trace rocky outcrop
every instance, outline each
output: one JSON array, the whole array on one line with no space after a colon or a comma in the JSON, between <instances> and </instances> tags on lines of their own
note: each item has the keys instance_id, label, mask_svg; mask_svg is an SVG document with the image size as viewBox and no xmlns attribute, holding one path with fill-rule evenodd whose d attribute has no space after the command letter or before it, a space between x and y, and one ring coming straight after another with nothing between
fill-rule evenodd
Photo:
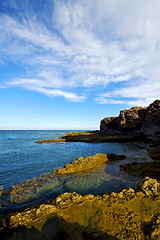
<instances>
[{"instance_id":1,"label":"rocky outcrop","mask_svg":"<svg viewBox=\"0 0 160 240\"><path fill-rule=\"evenodd\" d=\"M65 165L64 168L58 170L58 174L61 175L69 174L73 173L82 172L88 171L94 168L96 168L109 161L114 161L121 160L125 159L125 156L122 155L108 154L109 155L105 154L97 153L96 155L92 156L88 156L84 158L85 157L80 157L76 160L72 162Z\"/></svg>"},{"instance_id":2,"label":"rocky outcrop","mask_svg":"<svg viewBox=\"0 0 160 240\"><path fill-rule=\"evenodd\" d=\"M130 109L120 111L120 113L118 117L110 117L104 118L101 122L100 127L100 131L108 134L112 134L123 133L121 134L128 133L137 134L152 137L160 138L160 100L155 100L154 102L147 107L141 108L143 107L134 107Z\"/></svg>"},{"instance_id":3,"label":"rocky outcrop","mask_svg":"<svg viewBox=\"0 0 160 240\"><path fill-rule=\"evenodd\" d=\"M58 170L58 174L61 175L74 173L86 171L90 170L96 167L100 166L108 161L109 161L106 154L101 154L99 153L93 156L88 156L84 158L85 157L80 157L76 160L72 162L65 165L64 168Z\"/></svg>"},{"instance_id":4,"label":"rocky outcrop","mask_svg":"<svg viewBox=\"0 0 160 240\"><path fill-rule=\"evenodd\" d=\"M32 178L20 183L13 186L9 189L5 190L0 185L0 207L7 205L21 204L33 201L39 198L43 198L44 195L50 192L54 192L54 198L59 194L58 189L63 187L63 186L67 187L68 191L77 191L81 187L82 193L86 189L92 188L97 189L100 184L104 183L113 177L105 172L104 169L106 166L105 162L115 162L120 160L124 160L126 157L123 155L117 155L112 153L110 154L102 154L98 153L98 154L91 156L84 157L80 157L76 160L70 163L66 164L64 168L60 169L55 169L51 172L46 173Z\"/></svg>"},{"instance_id":5,"label":"rocky outcrop","mask_svg":"<svg viewBox=\"0 0 160 240\"><path fill-rule=\"evenodd\" d=\"M120 170L125 172L129 174L143 176L147 176L158 179L159 181L160 179L160 162L156 161L157 162L152 162L140 163L134 162L129 164L125 164L120 166Z\"/></svg>"},{"instance_id":6,"label":"rocky outcrop","mask_svg":"<svg viewBox=\"0 0 160 240\"><path fill-rule=\"evenodd\" d=\"M44 140L40 140L35 143L39 143L37 144L47 143L60 142L65 142L65 139L46 139Z\"/></svg>"},{"instance_id":7,"label":"rocky outcrop","mask_svg":"<svg viewBox=\"0 0 160 240\"><path fill-rule=\"evenodd\" d=\"M143 181L138 184L137 189L125 189L118 193L113 193L95 196L90 194L83 196L75 192L62 194L52 202L25 209L23 211L8 215L8 216L1 218L0 225L0 236L2 240L37 239L56 239L68 239L72 240L76 239L80 240L89 239L99 239L130 240L134 239L149 240L159 239L160 225L160 184L154 179L147 177Z\"/></svg>"},{"instance_id":8,"label":"rocky outcrop","mask_svg":"<svg viewBox=\"0 0 160 240\"><path fill-rule=\"evenodd\" d=\"M139 141L146 141L143 136L141 136L134 134L129 134L121 133L116 131L116 132L111 129L110 130L107 134L105 134L107 133L98 131L84 132L78 132L70 133L58 139L49 139L37 141L36 143L40 144L45 143L52 143L69 142L81 142L92 143L96 143L115 142L120 142Z\"/></svg>"}]
</instances>

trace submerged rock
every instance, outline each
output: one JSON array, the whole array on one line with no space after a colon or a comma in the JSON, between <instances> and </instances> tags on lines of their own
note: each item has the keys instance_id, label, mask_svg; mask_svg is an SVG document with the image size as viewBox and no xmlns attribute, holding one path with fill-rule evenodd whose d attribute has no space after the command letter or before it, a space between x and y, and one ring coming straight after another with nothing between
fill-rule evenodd
<instances>
[{"instance_id":1,"label":"submerged rock","mask_svg":"<svg viewBox=\"0 0 160 240\"><path fill-rule=\"evenodd\" d=\"M90 194L85 196L80 195L75 192L62 194L58 197L52 203L42 204L36 207L28 208L23 211L8 215L2 219L2 227L0 233L1 239L9 240L30 239L77 239L81 240L86 239L101 239L132 240L134 239L149 240L159 239L160 223L160 184L155 179L145 178L138 186L136 190L132 189L125 189L121 192L117 193L105 194L101 196L95 196Z\"/></svg>"},{"instance_id":2,"label":"submerged rock","mask_svg":"<svg viewBox=\"0 0 160 240\"><path fill-rule=\"evenodd\" d=\"M57 177L56 173L47 173L49 174L40 175L42 176L32 178L24 182L13 186L10 191L10 202L13 203L20 203L32 200L39 197L39 196L48 191L54 190L55 189L61 186L64 183Z\"/></svg>"},{"instance_id":3,"label":"submerged rock","mask_svg":"<svg viewBox=\"0 0 160 240\"><path fill-rule=\"evenodd\" d=\"M76 176L74 184L72 184L72 180L67 174L83 172L87 172L95 168L99 167L105 163L109 161L116 161L125 159L125 156L121 155L109 154L108 155L99 153L93 156L89 156L85 158L81 157L74 161L65 165L64 169L54 169L53 172L44 174L37 177L35 177L13 186L5 194L5 199L3 200L4 204L16 204L27 203L27 201L31 201L40 198L44 194L49 192L53 192L57 195L56 191L65 184L70 191L74 191L78 188L77 183L78 178ZM89 189L90 185L92 187L97 187L102 183L108 180L109 175L105 173L103 176L99 176L99 174L92 174L88 173L89 175L86 179L85 177L86 182L84 182L83 176L78 176L81 181L81 185L82 189L87 188L87 183ZM2 188L0 188L0 196L2 193ZM1 205L1 199L0 201L0 207Z\"/></svg>"},{"instance_id":4,"label":"submerged rock","mask_svg":"<svg viewBox=\"0 0 160 240\"><path fill-rule=\"evenodd\" d=\"M67 191L74 192L72 191L76 191L82 194L86 194L92 192L96 193L105 192L107 182L114 178L113 177L105 172L105 167L101 166L103 167L98 168L98 170L93 170L88 173L88 172L82 174L76 174L67 180L66 178L65 186L67 189Z\"/></svg>"}]
</instances>

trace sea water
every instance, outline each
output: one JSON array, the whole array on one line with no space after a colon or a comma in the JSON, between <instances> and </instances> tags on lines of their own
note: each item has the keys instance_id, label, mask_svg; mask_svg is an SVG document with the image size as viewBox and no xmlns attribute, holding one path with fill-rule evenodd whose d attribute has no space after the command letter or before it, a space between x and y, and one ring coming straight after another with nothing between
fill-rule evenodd
<instances>
[{"instance_id":1,"label":"sea water","mask_svg":"<svg viewBox=\"0 0 160 240\"><path fill-rule=\"evenodd\" d=\"M33 177L40 176L45 173L51 172L57 168L61 168L66 164L76 159L81 156L85 157L90 155L94 155L97 153L108 153L123 154L127 156L126 160L115 163L108 163L105 171L109 179L113 179L109 176L113 176L117 179L122 179L129 182L129 187L135 186L139 178L120 172L119 167L122 164L135 161L150 161L146 148L144 144L130 143L98 143L100 144L93 143L75 142L49 143L37 144L35 141L47 139L54 139L66 135L66 131L50 130L0 130L0 186L4 189L10 188L15 185L20 183ZM68 187L67 191L76 191L82 194L90 193L95 194L99 194L102 190L101 188L87 187L89 183L90 186L94 185L94 181L98 178L95 172L94 175L93 181L88 181L88 175L84 175L79 177L77 185L73 186L71 179L69 179L66 185ZM114 181L107 181L107 185L103 183L103 192L115 191ZM104 173L100 172L99 175L101 179ZM117 188L116 191L121 190L124 186ZM93 178L90 174L89 179ZM61 192L65 192L64 188ZM67 131L68 132L74 132L72 131Z\"/></svg>"}]
</instances>

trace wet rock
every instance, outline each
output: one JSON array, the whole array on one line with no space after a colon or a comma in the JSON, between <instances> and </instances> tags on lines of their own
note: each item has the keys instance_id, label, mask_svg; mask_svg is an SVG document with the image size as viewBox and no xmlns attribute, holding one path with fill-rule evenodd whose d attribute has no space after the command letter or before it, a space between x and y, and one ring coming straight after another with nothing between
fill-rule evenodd
<instances>
[{"instance_id":1,"label":"wet rock","mask_svg":"<svg viewBox=\"0 0 160 240\"><path fill-rule=\"evenodd\" d=\"M144 240L155 239L159 239L160 215L160 205L159 198L160 194L159 183L154 179L147 177L140 183L135 191L132 189L125 189L119 193L104 194L103 196L95 196L90 194L85 196L80 195L75 192L62 194L55 200L55 204L42 204L38 207L29 208L21 212L15 213L3 218L8 223L3 225L3 228L0 232L0 236L5 236L6 237L1 239L15 240L22 239L27 239L28 233L30 233L29 239L37 239L33 237L38 235L38 239L45 239L52 240L54 235L56 239L114 239L119 240L123 239L126 240L139 239ZM157 196L154 199L149 196ZM32 235L34 233L36 228L36 235ZM49 231L51 235L47 235Z\"/></svg>"},{"instance_id":2,"label":"wet rock","mask_svg":"<svg viewBox=\"0 0 160 240\"><path fill-rule=\"evenodd\" d=\"M137 187L137 189L143 193L147 196L158 196L160 192L160 185L157 181L156 179L148 178L150 177L145 177L142 182L139 183Z\"/></svg>"},{"instance_id":3,"label":"wet rock","mask_svg":"<svg viewBox=\"0 0 160 240\"><path fill-rule=\"evenodd\" d=\"M60 142L65 142L65 139L60 139L62 138L58 139L50 139L40 140L35 143L39 143L37 144L47 143Z\"/></svg>"},{"instance_id":4,"label":"wet rock","mask_svg":"<svg viewBox=\"0 0 160 240\"><path fill-rule=\"evenodd\" d=\"M64 168L63 169L59 169L58 172L59 175L62 175L74 173L87 171L100 166L105 163L109 161L106 154L103 154L99 153L93 156L88 156L84 158L82 157L80 157L76 160L70 163L66 164Z\"/></svg>"},{"instance_id":5,"label":"wet rock","mask_svg":"<svg viewBox=\"0 0 160 240\"><path fill-rule=\"evenodd\" d=\"M44 204L40 205L40 206L36 211L36 216L41 216L42 218L42 215L51 214L55 212L56 211L56 207L53 205L47 204Z\"/></svg>"},{"instance_id":6,"label":"wet rock","mask_svg":"<svg viewBox=\"0 0 160 240\"><path fill-rule=\"evenodd\" d=\"M79 194L75 192L71 193L65 192L67 193L62 194L57 198L56 199L56 205L61 208L65 208L69 206L74 204L78 204L83 202L83 198L82 195Z\"/></svg>"},{"instance_id":7,"label":"wet rock","mask_svg":"<svg viewBox=\"0 0 160 240\"><path fill-rule=\"evenodd\" d=\"M147 176L158 179L159 181L160 179L160 162L152 162L140 163L134 162L130 164L125 164L120 166L120 170L126 172L130 174L143 176Z\"/></svg>"},{"instance_id":8,"label":"wet rock","mask_svg":"<svg viewBox=\"0 0 160 240\"><path fill-rule=\"evenodd\" d=\"M84 158L85 157L80 157L76 160L72 162L65 165L64 168L58 170L58 174L61 175L70 174L72 173L85 172L95 168L99 167L103 164L109 161L113 161L124 160L126 157L123 155L117 155L112 153L107 155L105 154L97 153L96 155L92 156L88 156Z\"/></svg>"},{"instance_id":9,"label":"wet rock","mask_svg":"<svg viewBox=\"0 0 160 240\"><path fill-rule=\"evenodd\" d=\"M44 193L53 189L53 190L59 187L64 183L57 177L56 172L52 173L50 173L42 175L41 176L32 178L20 184L15 185L11 188L10 193L10 199L11 203L19 203L34 199L38 197Z\"/></svg>"},{"instance_id":10,"label":"wet rock","mask_svg":"<svg viewBox=\"0 0 160 240\"><path fill-rule=\"evenodd\" d=\"M112 153L111 154L107 154L107 156L110 162L114 161L125 160L126 158L126 156L124 155L119 155Z\"/></svg>"},{"instance_id":11,"label":"wet rock","mask_svg":"<svg viewBox=\"0 0 160 240\"><path fill-rule=\"evenodd\" d=\"M151 158L157 161L160 161L160 147L150 147L148 150L149 154Z\"/></svg>"},{"instance_id":12,"label":"wet rock","mask_svg":"<svg viewBox=\"0 0 160 240\"><path fill-rule=\"evenodd\" d=\"M103 190L101 188L101 190L105 192L106 185L104 184L106 183L112 179L113 177L105 172L105 166L104 168L103 166L99 168L95 170L95 169L91 171L88 174L88 172L81 174L77 174L67 180L65 184L68 190L72 192L72 191L76 191L82 194L86 194L89 193L94 190L95 193L99 193L100 190L99 189L100 186L104 185Z\"/></svg>"},{"instance_id":13,"label":"wet rock","mask_svg":"<svg viewBox=\"0 0 160 240\"><path fill-rule=\"evenodd\" d=\"M116 132L111 131L109 134L107 131L107 134L99 131L94 131L90 132L79 132L69 133L65 136L63 136L60 138L56 140L57 139L51 139L38 141L37 143L43 143L48 142L46 143L61 142L78 142L95 143L114 142L119 142L138 141L147 141L142 136L135 134L129 134L118 132L120 131Z\"/></svg>"},{"instance_id":14,"label":"wet rock","mask_svg":"<svg viewBox=\"0 0 160 240\"><path fill-rule=\"evenodd\" d=\"M160 214L156 214L156 217L155 215L154 220L151 227L151 231L150 236L149 236L151 240L154 239L152 240L160 239Z\"/></svg>"}]
</instances>

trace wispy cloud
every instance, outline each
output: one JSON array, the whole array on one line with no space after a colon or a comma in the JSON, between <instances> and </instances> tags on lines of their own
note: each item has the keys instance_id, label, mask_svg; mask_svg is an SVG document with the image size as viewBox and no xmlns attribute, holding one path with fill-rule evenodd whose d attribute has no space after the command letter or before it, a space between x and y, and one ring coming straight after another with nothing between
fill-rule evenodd
<instances>
[{"instance_id":1,"label":"wispy cloud","mask_svg":"<svg viewBox=\"0 0 160 240\"><path fill-rule=\"evenodd\" d=\"M44 94L50 97L63 97L69 101L74 102L82 102L86 97L82 95L81 96L76 94L72 92L65 91L59 90L61 89L52 88L52 82L50 85L49 82L47 87L47 83L42 80L36 79L26 79L22 78L24 79L16 79L11 82L7 83L10 85L15 86L19 86L24 87L24 88L32 91L36 91Z\"/></svg>"},{"instance_id":2,"label":"wispy cloud","mask_svg":"<svg viewBox=\"0 0 160 240\"><path fill-rule=\"evenodd\" d=\"M90 89L94 86L99 86L96 101L102 104L111 103L118 104L125 103L131 105L136 103L144 105L150 101L160 97L160 70L159 66L160 58L160 17L159 12L160 4L159 0L152 1L150 0L133 1L132 3L128 0L107 0L97 1L93 0L61 1L48 0L46 5L44 4L42 9L34 10L33 6L26 0L23 2L28 4L20 4L15 0L2 1L5 9L9 6L14 10L14 14L9 15L7 11L0 14L0 45L1 61L5 62L9 61L21 66L24 71L19 78L14 76L8 82L8 86L17 86L32 90L37 91L52 97L61 96L71 101L82 101L86 99L85 89ZM79 95L79 87L82 91Z\"/></svg>"},{"instance_id":3,"label":"wispy cloud","mask_svg":"<svg viewBox=\"0 0 160 240\"><path fill-rule=\"evenodd\" d=\"M7 88L5 86L1 85L0 84L0 88Z\"/></svg>"}]
</instances>

